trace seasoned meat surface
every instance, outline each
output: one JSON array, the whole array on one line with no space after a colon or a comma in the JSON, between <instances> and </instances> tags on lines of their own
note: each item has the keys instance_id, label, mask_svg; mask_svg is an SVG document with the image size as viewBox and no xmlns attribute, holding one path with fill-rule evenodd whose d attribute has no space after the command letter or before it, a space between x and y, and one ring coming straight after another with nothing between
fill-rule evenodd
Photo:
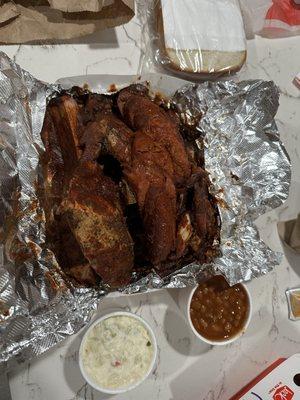
<instances>
[{"instance_id":1,"label":"seasoned meat surface","mask_svg":"<svg viewBox=\"0 0 300 400\"><path fill-rule=\"evenodd\" d=\"M80 143L81 147L83 147L83 151L82 160L97 160L101 152L101 150L112 155L122 163L126 163L130 162L131 154L131 143L133 136L133 132L129 129L125 123L121 121L118 117L111 113L100 113L98 117L93 121L92 121L87 124Z\"/></svg>"},{"instance_id":2,"label":"seasoned meat surface","mask_svg":"<svg viewBox=\"0 0 300 400\"><path fill-rule=\"evenodd\" d=\"M65 218L57 213L57 211L64 197L64 193L67 185L66 181L66 172L73 168L77 163L75 159L73 164L69 163L69 170L65 166L65 162L67 151L62 148L59 136L62 132L72 138L74 133L76 137L72 139L73 144L78 143L77 136L77 131L73 129L73 134L71 128L77 125L65 121L64 130L59 128L58 122L56 118L63 118L58 110L64 104L64 100L61 102L51 102L46 111L43 127L41 135L45 147L45 151L41 157L41 162L43 181L43 190L41 194L41 201L45 211L46 223L46 234L49 246L54 252L59 263L64 269L67 272L77 280L80 276L79 282L87 283L92 286L96 283L95 275L84 256L79 245L74 236ZM75 149L76 158L79 158L79 151ZM84 276L79 272L80 268L84 269ZM68 117L70 118L74 115L72 111ZM75 103L75 109L77 114L77 106ZM85 279L88 274L90 279ZM67 101L71 100L68 97Z\"/></svg>"},{"instance_id":3,"label":"seasoned meat surface","mask_svg":"<svg viewBox=\"0 0 300 400\"><path fill-rule=\"evenodd\" d=\"M205 258L206 243L212 243L214 239L217 224L215 211L211 202L209 199L208 187L207 186L206 177L202 177L194 184L194 192L195 230L199 239L199 246L201 246L198 251L198 258L204 262Z\"/></svg>"},{"instance_id":4,"label":"seasoned meat surface","mask_svg":"<svg viewBox=\"0 0 300 400\"><path fill-rule=\"evenodd\" d=\"M157 266L168 258L169 254L174 250L175 246L176 216L176 198L175 187L171 181L166 181L165 185L161 186L150 186L146 196L143 214L143 218L146 234L147 248L150 261Z\"/></svg>"},{"instance_id":5,"label":"seasoned meat surface","mask_svg":"<svg viewBox=\"0 0 300 400\"><path fill-rule=\"evenodd\" d=\"M118 193L116 187L112 180L102 174L101 168L97 163L91 162L82 162L78 167L70 183L68 193L61 206L60 213L66 217L71 230L80 246L85 257L89 262L94 271L102 278L104 282L114 287L118 287L127 284L130 280L131 273L133 266L134 257L133 252L133 243L126 226L122 211L120 206Z\"/></svg>"},{"instance_id":6,"label":"seasoned meat surface","mask_svg":"<svg viewBox=\"0 0 300 400\"><path fill-rule=\"evenodd\" d=\"M132 143L131 164L126 166L124 172L125 176L135 193L142 214L147 241L147 246L149 259L153 264L157 265L168 258L175 246L176 216L176 191L175 186L183 183L191 175L191 166L185 149L183 140L179 132L177 120L173 120L171 114L169 114L148 98L143 91L135 91L130 87L121 91L118 98L119 109L125 121L136 132Z\"/></svg>"},{"instance_id":7,"label":"seasoned meat surface","mask_svg":"<svg viewBox=\"0 0 300 400\"><path fill-rule=\"evenodd\" d=\"M135 94L130 94L127 98L122 106L121 112L126 122L133 130L137 131L141 130L145 134L149 136L153 142L157 143L167 151L173 163L174 173L174 179L177 183L181 183L188 178L191 172L191 168L185 148L183 140L179 133L177 123L171 119L169 115L162 109L148 98L143 95ZM128 91L128 89L124 89L124 91ZM121 90L120 96L122 96L122 92Z\"/></svg>"},{"instance_id":8,"label":"seasoned meat surface","mask_svg":"<svg viewBox=\"0 0 300 400\"><path fill-rule=\"evenodd\" d=\"M43 179L44 191L43 200L43 204L45 211L47 221L50 222L52 215L52 211L55 205L59 205L62 199L62 195L64 183L64 163L60 146L59 145L56 128L49 110L49 107L46 112L41 136L45 147L45 151L41 156L41 160Z\"/></svg>"},{"instance_id":9,"label":"seasoned meat surface","mask_svg":"<svg viewBox=\"0 0 300 400\"><path fill-rule=\"evenodd\" d=\"M71 277L75 279L76 281L88 286L93 286L97 283L98 279L97 280L97 275L94 271L89 264L84 264L82 265L78 265L71 267L68 273Z\"/></svg>"},{"instance_id":10,"label":"seasoned meat surface","mask_svg":"<svg viewBox=\"0 0 300 400\"><path fill-rule=\"evenodd\" d=\"M133 84L135 85L131 85L126 88L121 90L118 94L117 103L119 111L120 111L122 115L124 111L124 107L128 99L133 95L139 95L144 97L148 97L148 89L145 85L141 84Z\"/></svg>"},{"instance_id":11,"label":"seasoned meat surface","mask_svg":"<svg viewBox=\"0 0 300 400\"><path fill-rule=\"evenodd\" d=\"M215 201L208 191L210 183L203 164L203 157L192 138L191 128L185 130L175 109L167 109L161 101L159 105L149 95L148 88L143 85L132 85L110 96L87 92L77 87L67 93L63 93L49 102L41 135L46 150L41 156L41 166L43 181L41 196L46 218L47 243L56 256L58 263L71 278L82 285L92 286L102 282L114 289L128 284L134 276L142 276L154 268L162 277L192 261L209 262L217 253L215 243L219 233L218 218Z\"/></svg>"}]
</instances>

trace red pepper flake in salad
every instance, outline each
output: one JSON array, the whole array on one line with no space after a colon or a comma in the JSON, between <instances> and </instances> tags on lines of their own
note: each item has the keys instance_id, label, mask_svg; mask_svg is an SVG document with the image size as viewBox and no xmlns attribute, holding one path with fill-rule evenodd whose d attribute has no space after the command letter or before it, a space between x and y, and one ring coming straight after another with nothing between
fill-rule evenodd
<instances>
[{"instance_id":1,"label":"red pepper flake in salad","mask_svg":"<svg viewBox=\"0 0 300 400\"><path fill-rule=\"evenodd\" d=\"M118 367L121 366L121 362L117 360L116 361L112 363L113 368L114 367Z\"/></svg>"}]
</instances>

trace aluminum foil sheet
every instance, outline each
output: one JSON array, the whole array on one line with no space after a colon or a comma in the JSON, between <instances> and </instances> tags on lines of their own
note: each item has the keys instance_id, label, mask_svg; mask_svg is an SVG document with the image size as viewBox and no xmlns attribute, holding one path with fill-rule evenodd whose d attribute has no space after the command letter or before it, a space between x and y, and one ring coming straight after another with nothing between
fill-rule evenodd
<instances>
[{"instance_id":1,"label":"aluminum foil sheet","mask_svg":"<svg viewBox=\"0 0 300 400\"><path fill-rule=\"evenodd\" d=\"M0 261L0 371L42 353L78 330L87 323L103 292L89 289L77 289L62 278L53 254L43 247L45 230L43 212L40 207L36 191L37 175L40 153L44 150L40 135L45 112L47 98L59 88L38 81L8 58L4 53L0 53Z\"/></svg>"},{"instance_id":2,"label":"aluminum foil sheet","mask_svg":"<svg viewBox=\"0 0 300 400\"><path fill-rule=\"evenodd\" d=\"M215 261L212 269L225 275L230 284L246 281L268 272L281 261L281 254L271 251L260 238L254 221L257 217L281 205L288 196L291 174L289 157L280 139L279 133L274 119L279 105L279 92L274 83L258 80L239 82L228 81L213 83L209 82L196 86L187 85L175 94L174 100L182 112L193 121L201 118L197 128L204 138L205 144L205 162L212 181L212 192L218 200L222 223L221 228L221 247L222 257Z\"/></svg>"},{"instance_id":3,"label":"aluminum foil sheet","mask_svg":"<svg viewBox=\"0 0 300 400\"><path fill-rule=\"evenodd\" d=\"M43 147L40 135L47 99L61 90L60 86L50 85L38 81L8 58L4 53L0 53L0 259L0 371L42 353L78 330L87 323L105 292L104 288L94 289L77 288L63 276L52 253L45 244L44 214L40 206L36 188L39 160ZM257 216L282 204L288 195L290 176L290 166L289 159L281 142L274 120L278 105L278 90L272 82L256 81L238 83L226 82L188 85L177 91L173 99L188 123L195 124L200 134L204 137L206 165L212 180L211 190L218 199L222 223L220 243L222 254L212 265L191 264L163 279L153 273L124 289L120 293L134 293L158 288L185 287L211 274L223 273L232 284L265 274L280 262L281 255L272 251L261 241L254 223Z\"/></svg>"}]
</instances>

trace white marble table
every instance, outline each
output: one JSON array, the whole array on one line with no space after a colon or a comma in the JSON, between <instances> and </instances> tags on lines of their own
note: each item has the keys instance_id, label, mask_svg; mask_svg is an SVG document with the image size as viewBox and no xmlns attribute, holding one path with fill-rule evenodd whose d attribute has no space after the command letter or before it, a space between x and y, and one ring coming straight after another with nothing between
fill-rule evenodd
<instances>
[{"instance_id":1,"label":"white marble table","mask_svg":"<svg viewBox=\"0 0 300 400\"><path fill-rule=\"evenodd\" d=\"M159 347L159 353L157 366L150 378L141 386L128 394L115 396L115 400L155 400L201 400L227 400L239 389L277 358L289 356L300 351L300 323L288 321L285 288L300 286L300 258L288 253L290 264L284 259L274 272L250 283L249 288L252 294L254 306L252 323L244 337L232 345L221 347L210 347L197 341L188 328L177 306L177 290L164 291L114 300L107 298L100 305L101 310L120 304L145 317L156 331ZM300 143L297 139L300 134L300 93L291 83L293 78L300 69L300 37L275 40L257 38L248 43L249 51L248 61L239 78L261 78L275 81L281 92L280 107L277 117L279 127L293 164L293 179L290 197L284 206L261 218L258 222L262 236L269 246L277 251L281 248L276 227L277 221L295 217L300 210ZM2 46L1 50L5 51L23 67L39 78L51 82L65 76L88 74L131 74L137 71L140 52L139 41L140 27L134 19L127 25L64 45L34 46ZM10 384L13 400L99 400L111 397L92 390L84 381L80 374L77 362L78 345L82 336L81 332L27 365L10 374Z\"/></svg>"}]
</instances>

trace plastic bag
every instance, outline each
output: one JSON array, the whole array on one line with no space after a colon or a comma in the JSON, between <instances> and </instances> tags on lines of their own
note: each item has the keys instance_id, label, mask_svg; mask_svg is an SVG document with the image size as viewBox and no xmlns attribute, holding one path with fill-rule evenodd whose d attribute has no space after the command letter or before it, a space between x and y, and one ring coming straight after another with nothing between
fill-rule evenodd
<instances>
[{"instance_id":1,"label":"plastic bag","mask_svg":"<svg viewBox=\"0 0 300 400\"><path fill-rule=\"evenodd\" d=\"M272 38L299 35L300 33L300 1L298 0L240 0L242 11L253 34L259 34L266 37Z\"/></svg>"},{"instance_id":2,"label":"plastic bag","mask_svg":"<svg viewBox=\"0 0 300 400\"><path fill-rule=\"evenodd\" d=\"M186 79L195 80L206 78L213 78L239 71L246 59L246 42L243 21L238 0L167 0L143 1L139 0L137 4L138 11L143 27L143 33L142 40L144 52L139 72L142 74L155 71L168 72Z\"/></svg>"}]
</instances>

